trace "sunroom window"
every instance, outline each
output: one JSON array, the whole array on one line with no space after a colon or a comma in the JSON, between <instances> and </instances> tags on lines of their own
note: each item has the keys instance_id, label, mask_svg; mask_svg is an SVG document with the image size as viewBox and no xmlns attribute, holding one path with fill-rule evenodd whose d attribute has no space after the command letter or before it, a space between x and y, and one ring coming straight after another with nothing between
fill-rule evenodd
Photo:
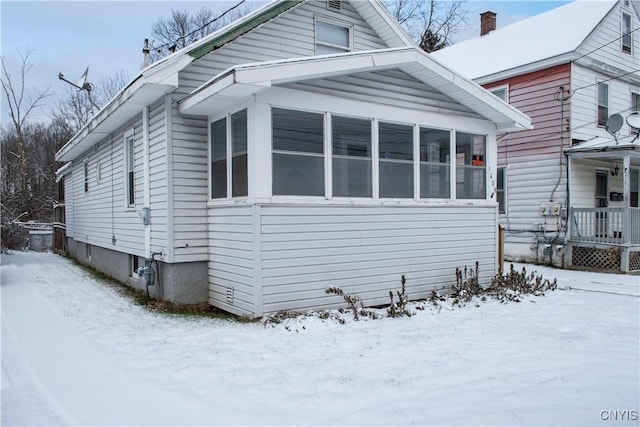
<instances>
[{"instance_id":1,"label":"sunroom window","mask_svg":"<svg viewBox=\"0 0 640 427\"><path fill-rule=\"evenodd\" d=\"M405 125L387 123L379 122L379 196L382 198L413 198L413 127Z\"/></svg>"},{"instance_id":2,"label":"sunroom window","mask_svg":"<svg viewBox=\"0 0 640 427\"><path fill-rule=\"evenodd\" d=\"M372 144L371 121L337 116L332 116L332 137L333 195L337 197L372 197Z\"/></svg>"},{"instance_id":3,"label":"sunroom window","mask_svg":"<svg viewBox=\"0 0 640 427\"><path fill-rule=\"evenodd\" d=\"M210 167L211 181L211 199L227 198L229 193L229 183L231 197L246 197L248 193L247 154L247 110L245 109L211 123L210 129L211 145L210 155L211 163Z\"/></svg>"},{"instance_id":4,"label":"sunroom window","mask_svg":"<svg viewBox=\"0 0 640 427\"><path fill-rule=\"evenodd\" d=\"M486 167L485 163L486 143L486 137L482 135L475 135L466 133L458 132L456 136L456 198L461 199L484 199L486 195L485 183L486 179Z\"/></svg>"},{"instance_id":5,"label":"sunroom window","mask_svg":"<svg viewBox=\"0 0 640 427\"><path fill-rule=\"evenodd\" d=\"M351 29L349 26L343 25L333 22L332 23L319 20L315 20L316 51L317 55L336 53L349 52L351 49Z\"/></svg>"},{"instance_id":6,"label":"sunroom window","mask_svg":"<svg viewBox=\"0 0 640 427\"><path fill-rule=\"evenodd\" d=\"M425 128L420 128L420 198L450 198L450 131L440 130Z\"/></svg>"},{"instance_id":7,"label":"sunroom window","mask_svg":"<svg viewBox=\"0 0 640 427\"><path fill-rule=\"evenodd\" d=\"M324 170L324 114L272 108L273 172L273 195L324 196L325 191Z\"/></svg>"}]
</instances>

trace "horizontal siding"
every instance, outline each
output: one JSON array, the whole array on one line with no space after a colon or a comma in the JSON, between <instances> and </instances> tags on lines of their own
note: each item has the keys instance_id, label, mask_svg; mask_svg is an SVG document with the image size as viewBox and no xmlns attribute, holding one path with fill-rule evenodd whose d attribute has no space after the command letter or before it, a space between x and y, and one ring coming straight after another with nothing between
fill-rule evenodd
<instances>
[{"instance_id":1,"label":"horizontal siding","mask_svg":"<svg viewBox=\"0 0 640 427\"><path fill-rule=\"evenodd\" d=\"M407 277L407 291L411 298L425 298L433 288L455 284L455 267L473 266L476 261L480 262L481 278L485 283L495 272L495 250L496 244L495 207L358 207L324 206L287 207L286 206L262 206L261 227L261 248L264 312L294 309L299 310L338 306L342 303L340 298L326 295L325 289L331 286L338 286L346 292L359 295L369 305L389 303L388 291L399 289L401 274Z\"/></svg>"},{"instance_id":2,"label":"horizontal siding","mask_svg":"<svg viewBox=\"0 0 640 427\"><path fill-rule=\"evenodd\" d=\"M150 195L151 217L151 247L152 252L162 252L166 251L167 245L167 223L168 219L167 214L167 176L166 157L167 153L166 146L165 117L164 104L162 99L160 102L150 107L149 116L149 136L150 150L149 154L150 170Z\"/></svg>"},{"instance_id":3,"label":"horizontal siding","mask_svg":"<svg viewBox=\"0 0 640 427\"><path fill-rule=\"evenodd\" d=\"M194 89L224 70L240 64L298 57L313 56L315 49L314 20L316 16L337 19L348 24L352 24L354 29L354 51L361 51L388 47L352 7L348 2L343 2L343 10L339 13L327 10L325 1L309 1L286 12L195 62L180 73L181 87Z\"/></svg>"},{"instance_id":4,"label":"horizontal siding","mask_svg":"<svg viewBox=\"0 0 640 427\"><path fill-rule=\"evenodd\" d=\"M208 252L209 290L209 300L210 304L236 314L247 314L255 312L254 248L254 220L252 207L246 206L245 207L223 208L211 208L208 212L209 232L208 236L209 246ZM227 288L233 288L234 302L227 301Z\"/></svg>"},{"instance_id":5,"label":"horizontal siding","mask_svg":"<svg viewBox=\"0 0 640 427\"><path fill-rule=\"evenodd\" d=\"M65 206L65 233L67 237L74 238L75 229L74 222L74 173L67 173L64 178Z\"/></svg>"},{"instance_id":6,"label":"horizontal siding","mask_svg":"<svg viewBox=\"0 0 640 427\"><path fill-rule=\"evenodd\" d=\"M208 261L207 225L208 169L207 163L208 149L207 118L188 116L178 114L176 104L173 108L172 139L172 176L173 198L173 230L174 262Z\"/></svg>"}]
</instances>

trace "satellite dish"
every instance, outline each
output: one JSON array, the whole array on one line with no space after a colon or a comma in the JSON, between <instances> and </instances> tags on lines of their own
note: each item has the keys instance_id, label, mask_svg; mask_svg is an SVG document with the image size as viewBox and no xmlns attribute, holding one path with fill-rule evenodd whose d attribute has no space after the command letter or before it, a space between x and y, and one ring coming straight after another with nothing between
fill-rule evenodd
<instances>
[{"instance_id":1,"label":"satellite dish","mask_svg":"<svg viewBox=\"0 0 640 427\"><path fill-rule=\"evenodd\" d=\"M605 127L607 132L611 134L613 136L621 129L624 123L624 121L623 117L619 114L612 114L608 119Z\"/></svg>"},{"instance_id":2,"label":"satellite dish","mask_svg":"<svg viewBox=\"0 0 640 427\"><path fill-rule=\"evenodd\" d=\"M634 112L627 116L626 121L629 126L637 130L640 130L640 112Z\"/></svg>"}]
</instances>

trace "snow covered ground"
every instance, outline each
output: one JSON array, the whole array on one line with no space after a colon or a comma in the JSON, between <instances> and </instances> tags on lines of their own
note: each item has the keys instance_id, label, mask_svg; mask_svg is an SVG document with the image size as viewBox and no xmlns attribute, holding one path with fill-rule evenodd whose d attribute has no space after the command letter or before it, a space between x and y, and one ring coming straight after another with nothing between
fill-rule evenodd
<instances>
[{"instance_id":1,"label":"snow covered ground","mask_svg":"<svg viewBox=\"0 0 640 427\"><path fill-rule=\"evenodd\" d=\"M526 266L577 290L555 291L541 297L504 305L493 301L451 310L422 311L410 318L352 321L344 325L314 317L292 319L268 328L261 323L239 323L225 320L159 315L136 306L65 259L52 254L16 253L2 256L1 279L2 335L2 425L497 425L639 425L640 396L639 277L573 272Z\"/></svg>"}]
</instances>

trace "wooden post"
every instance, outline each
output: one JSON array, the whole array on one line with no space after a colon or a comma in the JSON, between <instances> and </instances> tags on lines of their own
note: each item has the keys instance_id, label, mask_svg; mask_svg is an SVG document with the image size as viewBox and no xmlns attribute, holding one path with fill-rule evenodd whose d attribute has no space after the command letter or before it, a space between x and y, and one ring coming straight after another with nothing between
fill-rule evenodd
<instances>
[{"instance_id":1,"label":"wooden post","mask_svg":"<svg viewBox=\"0 0 640 427\"><path fill-rule=\"evenodd\" d=\"M499 224L498 231L498 240L499 238L498 247L498 270L500 274L503 274L504 256L504 238L505 234L504 229L505 228L500 225Z\"/></svg>"}]
</instances>

